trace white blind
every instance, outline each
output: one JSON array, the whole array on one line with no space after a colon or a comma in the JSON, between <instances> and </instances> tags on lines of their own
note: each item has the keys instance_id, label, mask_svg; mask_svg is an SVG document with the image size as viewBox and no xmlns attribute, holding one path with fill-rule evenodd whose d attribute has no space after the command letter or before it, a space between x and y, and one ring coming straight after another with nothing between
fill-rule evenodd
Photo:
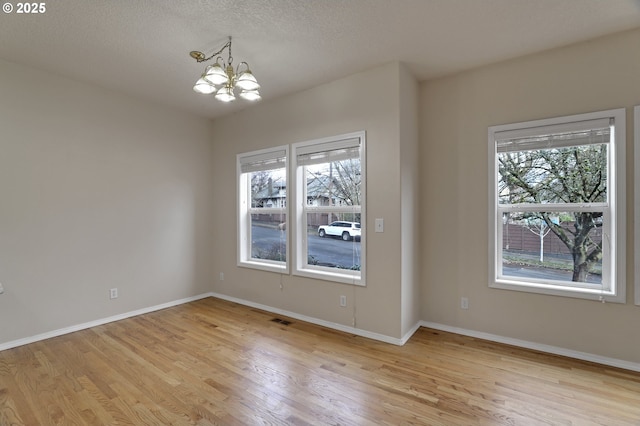
<instances>
[{"instance_id":1,"label":"white blind","mask_svg":"<svg viewBox=\"0 0 640 426\"><path fill-rule=\"evenodd\" d=\"M576 122L501 131L494 133L497 152L508 152L555 148L584 145L609 143L611 136L611 127L613 123L613 118L603 118Z\"/></svg>"},{"instance_id":2,"label":"white blind","mask_svg":"<svg viewBox=\"0 0 640 426\"><path fill-rule=\"evenodd\" d=\"M297 158L297 164L300 166L305 166L343 160L360 158L360 138L352 138L341 140L315 144L299 147L296 152Z\"/></svg>"},{"instance_id":3,"label":"white blind","mask_svg":"<svg viewBox=\"0 0 640 426\"><path fill-rule=\"evenodd\" d=\"M251 155L242 156L238 157L242 174L243 173L278 169L286 167L286 150L276 150L274 151Z\"/></svg>"}]
</instances>

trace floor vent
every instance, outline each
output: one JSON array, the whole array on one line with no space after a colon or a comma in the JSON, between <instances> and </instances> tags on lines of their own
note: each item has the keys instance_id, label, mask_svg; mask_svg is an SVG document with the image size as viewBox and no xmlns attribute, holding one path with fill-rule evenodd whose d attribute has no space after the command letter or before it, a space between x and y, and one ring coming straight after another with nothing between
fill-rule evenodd
<instances>
[{"instance_id":1,"label":"floor vent","mask_svg":"<svg viewBox=\"0 0 640 426\"><path fill-rule=\"evenodd\" d=\"M292 323L289 321L278 318L274 318L270 320L273 322L279 323L285 325L289 325Z\"/></svg>"}]
</instances>

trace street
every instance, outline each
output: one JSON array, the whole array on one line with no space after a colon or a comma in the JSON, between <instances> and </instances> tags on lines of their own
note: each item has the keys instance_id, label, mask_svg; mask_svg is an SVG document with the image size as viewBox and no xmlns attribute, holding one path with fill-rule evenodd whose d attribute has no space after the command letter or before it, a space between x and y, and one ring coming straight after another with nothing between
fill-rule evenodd
<instances>
[{"instance_id":1,"label":"street","mask_svg":"<svg viewBox=\"0 0 640 426\"><path fill-rule=\"evenodd\" d=\"M361 241L343 241L339 238L334 238L328 237L322 238L315 234L308 234L308 248L309 262L323 266L338 267L350 269L355 265L360 266L360 255ZM254 249L260 249L267 251L276 245L279 245L281 240L286 240L285 232L274 228L259 226L252 226L252 240Z\"/></svg>"},{"instance_id":2,"label":"street","mask_svg":"<svg viewBox=\"0 0 640 426\"><path fill-rule=\"evenodd\" d=\"M524 278L531 278L547 280L551 280L571 282L572 272L554 269L537 267L517 266L511 266L503 265L503 275ZM596 274L589 274L586 281L593 284L601 284L602 282L601 276Z\"/></svg>"},{"instance_id":3,"label":"street","mask_svg":"<svg viewBox=\"0 0 640 426\"><path fill-rule=\"evenodd\" d=\"M322 238L311 232L308 236L308 248L309 262L317 265L350 269L354 265L360 265L361 241L343 241L339 238L326 237ZM518 266L503 265L503 274L507 276L571 282L571 272L562 270L516 265ZM254 253L258 250L268 252L287 238L285 232L271 227L259 226L252 226L252 237ZM588 283L601 284L601 276L596 274L589 274Z\"/></svg>"}]
</instances>

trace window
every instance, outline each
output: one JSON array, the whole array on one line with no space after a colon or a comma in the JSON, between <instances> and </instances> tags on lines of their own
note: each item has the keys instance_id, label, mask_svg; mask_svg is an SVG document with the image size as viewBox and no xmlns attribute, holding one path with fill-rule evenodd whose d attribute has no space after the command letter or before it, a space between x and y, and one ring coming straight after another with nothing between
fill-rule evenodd
<instances>
[{"instance_id":1,"label":"window","mask_svg":"<svg viewBox=\"0 0 640 426\"><path fill-rule=\"evenodd\" d=\"M239 209L238 228L239 232L238 251L239 265L279 272L288 272L287 235L287 166L288 150L287 146L238 155L237 160L239 200Z\"/></svg>"},{"instance_id":2,"label":"window","mask_svg":"<svg viewBox=\"0 0 640 426\"><path fill-rule=\"evenodd\" d=\"M489 127L490 195L490 287L619 302L625 302L625 109L608 111L493 127Z\"/></svg>"},{"instance_id":3,"label":"window","mask_svg":"<svg viewBox=\"0 0 640 426\"><path fill-rule=\"evenodd\" d=\"M288 274L290 254L295 256L294 274L351 284L364 285L364 202L365 190L364 131L350 134L294 144L291 160L294 171L294 190L289 193L295 196L289 203L287 185L289 151L287 146L241 154L237 156L238 196L238 265ZM291 249L287 248L289 224L292 230ZM289 208L296 219L289 221L287 212Z\"/></svg>"},{"instance_id":4,"label":"window","mask_svg":"<svg viewBox=\"0 0 640 426\"><path fill-rule=\"evenodd\" d=\"M364 220L365 190L364 131L337 137L298 143L293 145L293 154L296 191L295 214L296 274L346 283L364 285Z\"/></svg>"}]
</instances>

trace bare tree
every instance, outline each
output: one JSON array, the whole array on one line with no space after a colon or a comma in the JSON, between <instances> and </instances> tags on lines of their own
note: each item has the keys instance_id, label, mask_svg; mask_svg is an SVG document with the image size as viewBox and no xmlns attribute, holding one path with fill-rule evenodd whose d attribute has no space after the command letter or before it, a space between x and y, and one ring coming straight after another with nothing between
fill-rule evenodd
<instances>
[{"instance_id":1,"label":"bare tree","mask_svg":"<svg viewBox=\"0 0 640 426\"><path fill-rule=\"evenodd\" d=\"M539 258L540 262L544 262L544 238L548 235L551 230L547 225L545 221L539 218L535 218L526 220L526 228L535 235L539 237L539 242L540 246L539 253Z\"/></svg>"},{"instance_id":2,"label":"bare tree","mask_svg":"<svg viewBox=\"0 0 640 426\"><path fill-rule=\"evenodd\" d=\"M316 180L315 184L329 199L332 206L334 199L345 205L360 205L361 201L361 168L359 159L347 159L328 163L326 170L316 171L312 179Z\"/></svg>"},{"instance_id":3,"label":"bare tree","mask_svg":"<svg viewBox=\"0 0 640 426\"><path fill-rule=\"evenodd\" d=\"M544 203L568 203L575 204L605 202L607 195L607 146L603 145L574 146L565 148L499 153L500 192L506 193L501 201L512 203L539 203L544 210ZM572 226L563 226L557 221L551 221L554 213L541 211L535 213L567 247L571 253L573 261L573 281L585 282L591 266L602 259L602 242L594 240L592 231L602 226L602 212L586 210L566 213L571 217Z\"/></svg>"}]
</instances>

